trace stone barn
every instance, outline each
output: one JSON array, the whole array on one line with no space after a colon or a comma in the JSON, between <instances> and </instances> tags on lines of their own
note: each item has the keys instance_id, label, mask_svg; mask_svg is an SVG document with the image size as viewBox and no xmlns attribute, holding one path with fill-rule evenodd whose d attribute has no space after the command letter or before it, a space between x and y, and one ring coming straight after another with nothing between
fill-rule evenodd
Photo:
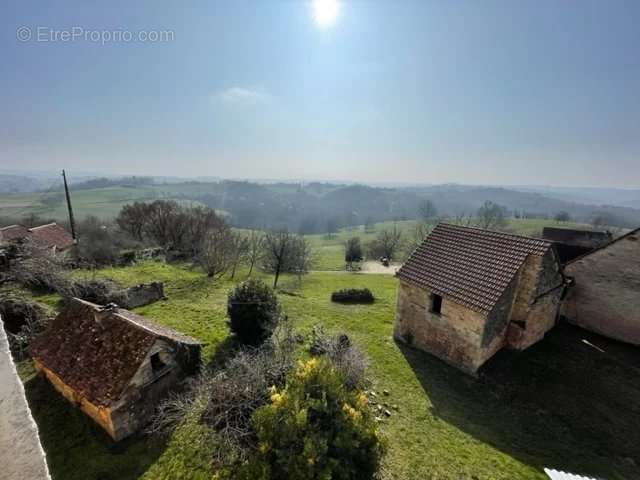
<instances>
[{"instance_id":1,"label":"stone barn","mask_svg":"<svg viewBox=\"0 0 640 480\"><path fill-rule=\"evenodd\" d=\"M199 367L201 344L196 340L155 324L141 316L113 305L104 307L74 298L65 310L59 314L47 330L32 342L31 353L37 371L44 375L63 396L95 421L116 441L133 434L148 422L159 400Z\"/></svg>"},{"instance_id":2,"label":"stone barn","mask_svg":"<svg viewBox=\"0 0 640 480\"><path fill-rule=\"evenodd\" d=\"M562 315L571 323L611 338L640 346L640 227L620 237L592 252L569 262L564 268L570 283L561 311Z\"/></svg>"},{"instance_id":3,"label":"stone barn","mask_svg":"<svg viewBox=\"0 0 640 480\"><path fill-rule=\"evenodd\" d=\"M546 332L554 326L565 284L560 263L551 242L504 233L440 223L398 270L399 286L394 334L397 339L433 354L468 373L475 373L480 366L503 347L524 349L543 338Z\"/></svg>"},{"instance_id":4,"label":"stone barn","mask_svg":"<svg viewBox=\"0 0 640 480\"><path fill-rule=\"evenodd\" d=\"M553 242L560 260L563 264L575 258L591 251L611 241L613 235L608 231L597 231L552 227L543 227L542 238Z\"/></svg>"}]
</instances>

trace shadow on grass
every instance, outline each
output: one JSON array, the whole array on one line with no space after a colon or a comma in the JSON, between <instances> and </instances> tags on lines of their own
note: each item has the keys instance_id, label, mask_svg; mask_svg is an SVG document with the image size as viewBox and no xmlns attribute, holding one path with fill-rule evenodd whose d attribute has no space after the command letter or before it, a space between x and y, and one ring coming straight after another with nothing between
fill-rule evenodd
<instances>
[{"instance_id":1,"label":"shadow on grass","mask_svg":"<svg viewBox=\"0 0 640 480\"><path fill-rule=\"evenodd\" d=\"M42 377L34 376L25 383L26 395L35 420L38 426L41 442L46 453L48 463L53 480L122 480L137 479L152 465L165 449L164 440L155 440L149 437L140 435L115 443L89 418L68 402Z\"/></svg>"},{"instance_id":2,"label":"shadow on grass","mask_svg":"<svg viewBox=\"0 0 640 480\"><path fill-rule=\"evenodd\" d=\"M478 379L470 377L430 355L403 345L399 346L431 402L434 415L476 438L535 468L549 467L610 479L637 479L640 468L640 349L616 342L562 323L546 335L545 339L523 352L501 351L481 369Z\"/></svg>"}]
</instances>

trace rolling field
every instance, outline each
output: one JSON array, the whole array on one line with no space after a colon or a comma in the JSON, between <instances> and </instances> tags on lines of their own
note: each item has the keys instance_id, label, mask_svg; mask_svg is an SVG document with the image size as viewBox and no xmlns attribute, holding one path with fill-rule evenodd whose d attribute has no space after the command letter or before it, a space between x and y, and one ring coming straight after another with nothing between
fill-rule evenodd
<instances>
[{"instance_id":1,"label":"rolling field","mask_svg":"<svg viewBox=\"0 0 640 480\"><path fill-rule=\"evenodd\" d=\"M107 219L115 217L124 205L138 201L151 201L162 198L179 200L184 193L193 193L198 185L182 184L174 185L141 186L133 187L113 187L96 189L72 191L72 202L75 218L80 219L90 216L95 216L102 219ZM0 194L0 216L4 217L17 218L32 214L65 222L68 218L67 208L62 194L58 193Z\"/></svg>"},{"instance_id":2,"label":"rolling field","mask_svg":"<svg viewBox=\"0 0 640 480\"><path fill-rule=\"evenodd\" d=\"M640 408L640 359L637 350L565 325L557 326L543 341L523 353L503 352L487 364L479 378L469 377L429 355L397 344L392 337L397 282L393 276L317 272L308 275L298 287L292 278L284 277L281 285L288 293L278 294L284 310L299 331L306 335L314 324L321 324L330 332L345 331L371 358L370 372L375 390L389 390L388 402L399 408L380 426L390 445L383 472L384 480L463 479L543 479L542 467L557 468L614 480L635 478L640 460ZM168 439L151 440L143 435L114 446L94 424L60 398L44 381L33 376L28 361L20 365L33 412L37 421L54 480L211 479L206 438L196 422L188 422ZM196 269L186 266L149 262L130 267L77 274L111 278L127 286L155 280L164 281L168 299L135 310L161 323L205 341L205 360L212 359L228 333L225 321L226 296L235 283L228 280L213 282ZM328 298L333 290L350 287L369 287L378 300L371 306L349 306L333 304ZM53 295L39 298L53 305Z\"/></svg>"}]
</instances>

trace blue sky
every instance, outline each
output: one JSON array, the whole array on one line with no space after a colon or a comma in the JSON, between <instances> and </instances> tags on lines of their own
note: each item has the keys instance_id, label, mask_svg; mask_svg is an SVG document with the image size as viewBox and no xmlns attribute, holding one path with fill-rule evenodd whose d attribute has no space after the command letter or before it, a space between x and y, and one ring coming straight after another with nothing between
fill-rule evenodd
<instances>
[{"instance_id":1,"label":"blue sky","mask_svg":"<svg viewBox=\"0 0 640 480\"><path fill-rule=\"evenodd\" d=\"M90 170L113 173L256 178L334 179L383 182L640 186L640 1L448 1L370 0L342 1L335 24L321 28L314 20L310 0L167 2L130 2L4 2L0 9L0 106L0 164L1 168ZM92 31L171 32L166 41L91 41ZM56 40L51 32L74 31L79 37L71 41ZM32 38L20 42L16 31L27 26Z\"/></svg>"}]
</instances>

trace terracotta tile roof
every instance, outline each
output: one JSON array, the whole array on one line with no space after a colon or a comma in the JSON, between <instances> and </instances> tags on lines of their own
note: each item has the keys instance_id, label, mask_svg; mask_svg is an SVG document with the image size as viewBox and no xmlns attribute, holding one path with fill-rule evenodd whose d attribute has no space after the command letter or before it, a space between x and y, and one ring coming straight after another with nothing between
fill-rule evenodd
<instances>
[{"instance_id":1,"label":"terracotta tile roof","mask_svg":"<svg viewBox=\"0 0 640 480\"><path fill-rule=\"evenodd\" d=\"M55 246L57 250L64 250L71 247L73 244L73 239L70 233L68 232L61 226L56 223L51 223L29 229L31 239L38 245L45 248L50 248Z\"/></svg>"},{"instance_id":2,"label":"terracotta tile roof","mask_svg":"<svg viewBox=\"0 0 640 480\"><path fill-rule=\"evenodd\" d=\"M13 241L22 239L29 236L29 230L25 227L21 225L11 225L0 228L0 241Z\"/></svg>"},{"instance_id":3,"label":"terracotta tile roof","mask_svg":"<svg viewBox=\"0 0 640 480\"><path fill-rule=\"evenodd\" d=\"M158 326L140 316L126 310L117 308L110 309L83 300L73 299L65 310L61 312L46 331L32 342L31 351L32 357L54 373L67 385L96 405L107 406L118 400L157 339L162 338L175 342L199 345L198 341L169 329Z\"/></svg>"},{"instance_id":4,"label":"terracotta tile roof","mask_svg":"<svg viewBox=\"0 0 640 480\"><path fill-rule=\"evenodd\" d=\"M481 229L440 223L436 227L399 270L397 276L406 281L445 297L476 311L486 314L490 312L520 267L529 255L543 255L552 247L552 243L548 241Z\"/></svg>"}]
</instances>

